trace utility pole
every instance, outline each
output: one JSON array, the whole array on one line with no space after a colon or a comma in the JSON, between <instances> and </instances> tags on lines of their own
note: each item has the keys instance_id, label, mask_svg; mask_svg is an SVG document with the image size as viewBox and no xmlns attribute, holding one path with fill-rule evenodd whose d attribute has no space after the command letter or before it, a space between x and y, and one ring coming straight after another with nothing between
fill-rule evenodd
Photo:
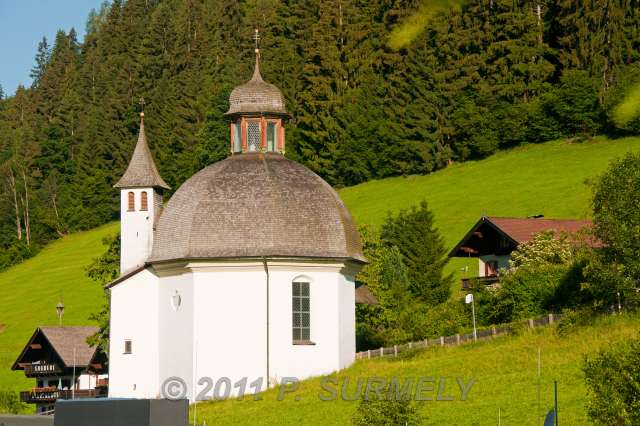
<instances>
[{"instance_id":1,"label":"utility pole","mask_svg":"<svg viewBox=\"0 0 640 426\"><path fill-rule=\"evenodd\" d=\"M555 417L555 426L558 426L558 398L557 385L557 381L558 380L554 381L554 403Z\"/></svg>"}]
</instances>

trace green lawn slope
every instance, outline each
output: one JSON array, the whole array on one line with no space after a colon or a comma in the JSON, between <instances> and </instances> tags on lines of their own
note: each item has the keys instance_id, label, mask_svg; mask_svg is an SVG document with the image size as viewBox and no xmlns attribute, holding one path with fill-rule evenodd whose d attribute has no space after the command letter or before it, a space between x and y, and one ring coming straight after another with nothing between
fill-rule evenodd
<instances>
[{"instance_id":1,"label":"green lawn slope","mask_svg":"<svg viewBox=\"0 0 640 426\"><path fill-rule=\"evenodd\" d=\"M58 321L55 307L63 296L65 306L64 325L84 325L91 324L88 318L102 303L102 292L99 286L86 277L84 268L105 251L102 241L103 237L118 233L118 224L110 224L91 231L67 236L49 245L35 257L0 273L0 389L24 390L33 386L34 382L25 378L22 372L11 372L10 368L36 327L40 325L57 325Z\"/></svg>"},{"instance_id":2,"label":"green lawn slope","mask_svg":"<svg viewBox=\"0 0 640 426\"><path fill-rule=\"evenodd\" d=\"M638 335L640 328L640 318L636 316L611 316L596 319L594 325L578 328L565 337L559 337L553 327L521 331L520 335L500 337L493 340L459 346L430 348L414 352L412 356L358 361L351 367L334 376L340 385L349 377L348 395L354 395L356 379L369 377L396 378L447 377L443 395L454 397L454 401L422 402L418 407L424 425L497 425L500 411L502 425L538 426L537 409L537 362L539 348L541 363L541 412L547 412L553 405L553 381L558 380L560 424L567 426L588 424L585 407L586 390L581 367L585 355L594 354L601 348ZM199 403L196 408L198 424L217 425L296 425L301 424L334 425L348 425L357 407L357 402L340 400L320 401L319 394L328 395L321 389L321 379L317 378L302 382L297 392L285 395L285 400L277 401L278 389L263 393L263 400L257 402L248 396L242 401L233 400ZM465 401L461 401L459 388L455 381L459 376L467 383L472 377L476 380ZM435 397L436 391L424 395Z\"/></svg>"},{"instance_id":3,"label":"green lawn slope","mask_svg":"<svg viewBox=\"0 0 640 426\"><path fill-rule=\"evenodd\" d=\"M605 170L610 161L630 151L640 152L640 137L632 137L614 140L599 137L587 142L577 143L558 141L535 145L529 145L498 153L484 160L456 164L430 175L401 177L369 182L340 190L340 195L359 225L365 224L380 227L389 211L394 212L415 205L425 199L434 213L436 223L450 249L458 242L481 216L525 217L540 214L548 218L589 218L591 209L590 202L591 192L590 181ZM469 266L468 276L477 276L477 262L454 259L448 269L461 277L461 267ZM459 282L454 282L454 289L459 288Z\"/></svg>"}]
</instances>

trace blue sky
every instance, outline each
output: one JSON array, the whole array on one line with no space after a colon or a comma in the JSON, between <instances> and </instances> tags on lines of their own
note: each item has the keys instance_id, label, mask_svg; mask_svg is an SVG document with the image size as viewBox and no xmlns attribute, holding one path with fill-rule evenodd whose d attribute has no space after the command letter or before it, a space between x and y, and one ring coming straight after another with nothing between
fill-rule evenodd
<instances>
[{"instance_id":1,"label":"blue sky","mask_svg":"<svg viewBox=\"0 0 640 426\"><path fill-rule=\"evenodd\" d=\"M27 86L31 84L29 73L33 65L38 43L45 35L51 45L58 29L69 30L72 26L77 30L80 42L84 36L86 19L91 9L98 9L103 0L0 0L0 83L6 94L13 94L19 83Z\"/></svg>"}]
</instances>

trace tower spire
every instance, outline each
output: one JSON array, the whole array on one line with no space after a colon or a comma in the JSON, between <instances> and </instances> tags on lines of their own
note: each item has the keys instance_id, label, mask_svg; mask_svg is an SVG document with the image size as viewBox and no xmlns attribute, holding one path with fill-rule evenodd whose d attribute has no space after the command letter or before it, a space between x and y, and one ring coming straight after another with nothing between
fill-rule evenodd
<instances>
[{"instance_id":1,"label":"tower spire","mask_svg":"<svg viewBox=\"0 0 640 426\"><path fill-rule=\"evenodd\" d=\"M259 30L256 28L254 31L253 39L255 42L255 66L253 75L251 81L263 81L260 72L259 66L260 58L260 54L259 43L260 39Z\"/></svg>"},{"instance_id":2,"label":"tower spire","mask_svg":"<svg viewBox=\"0 0 640 426\"><path fill-rule=\"evenodd\" d=\"M154 188L171 189L162 178L157 169L147 142L144 125L144 111L140 111L140 122L138 139L134 151L127 169L122 177L114 186L116 188L133 188L150 187ZM141 103L143 109L144 107L144 101L142 98Z\"/></svg>"}]
</instances>

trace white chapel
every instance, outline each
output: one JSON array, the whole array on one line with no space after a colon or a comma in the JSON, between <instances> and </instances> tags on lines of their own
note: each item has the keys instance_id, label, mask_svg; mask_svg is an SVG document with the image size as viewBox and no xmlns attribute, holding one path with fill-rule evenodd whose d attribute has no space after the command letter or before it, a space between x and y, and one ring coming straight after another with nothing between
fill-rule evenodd
<instances>
[{"instance_id":1,"label":"white chapel","mask_svg":"<svg viewBox=\"0 0 640 426\"><path fill-rule=\"evenodd\" d=\"M121 191L121 277L109 284L111 313L109 364L109 397L156 398L164 396L161 388L168 378L179 377L186 383L186 396L192 403L202 387L197 384L201 378L228 378L232 385L246 379L250 382L260 379L272 387L284 377L306 378L344 369L355 360L355 299L354 278L365 261L356 226L338 194L324 180L304 166L285 158L285 122L288 116L280 89L262 79L259 68L259 52L256 48L256 65L252 79L232 90L227 117L230 121L230 157L200 170L177 189L169 201L163 206L163 190L169 189L156 168L145 136L144 117L141 113L139 136L129 167L115 187Z\"/></svg>"}]
</instances>

